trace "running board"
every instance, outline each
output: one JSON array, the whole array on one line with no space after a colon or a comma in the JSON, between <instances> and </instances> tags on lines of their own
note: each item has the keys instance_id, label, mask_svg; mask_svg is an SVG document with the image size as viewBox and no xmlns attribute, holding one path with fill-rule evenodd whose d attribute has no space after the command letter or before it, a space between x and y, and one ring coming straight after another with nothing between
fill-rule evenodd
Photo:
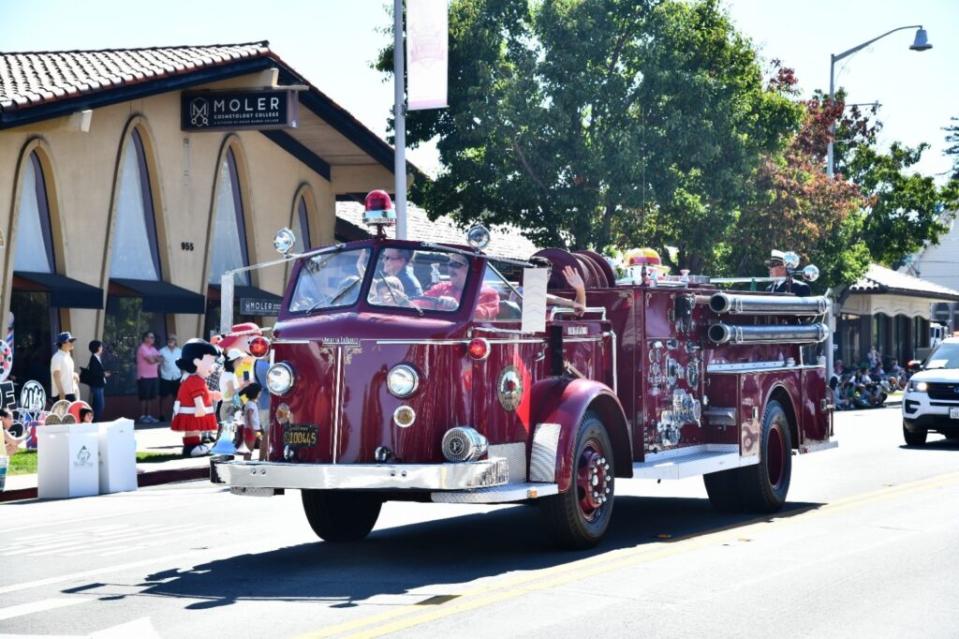
<instances>
[{"instance_id":1,"label":"running board","mask_svg":"<svg viewBox=\"0 0 959 639\"><path fill-rule=\"evenodd\" d=\"M558 485L554 483L534 483L518 483L478 489L469 491L448 491L431 493L432 502L449 503L502 503L523 501L558 494Z\"/></svg>"},{"instance_id":2,"label":"running board","mask_svg":"<svg viewBox=\"0 0 959 639\"><path fill-rule=\"evenodd\" d=\"M646 455L646 461L633 463L633 478L648 479L679 479L758 464L759 460L758 456L745 458L740 456L738 445L705 444L670 450Z\"/></svg>"}]
</instances>

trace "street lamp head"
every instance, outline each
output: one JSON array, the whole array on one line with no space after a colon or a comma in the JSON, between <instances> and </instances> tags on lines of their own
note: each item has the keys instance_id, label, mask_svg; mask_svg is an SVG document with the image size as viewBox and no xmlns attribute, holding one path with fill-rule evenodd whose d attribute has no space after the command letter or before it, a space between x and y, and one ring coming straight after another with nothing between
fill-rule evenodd
<instances>
[{"instance_id":1,"label":"street lamp head","mask_svg":"<svg viewBox=\"0 0 959 639\"><path fill-rule=\"evenodd\" d=\"M932 48L932 45L928 42L927 31L921 27L917 30L913 44L910 47L911 50L918 51L924 51Z\"/></svg>"}]
</instances>

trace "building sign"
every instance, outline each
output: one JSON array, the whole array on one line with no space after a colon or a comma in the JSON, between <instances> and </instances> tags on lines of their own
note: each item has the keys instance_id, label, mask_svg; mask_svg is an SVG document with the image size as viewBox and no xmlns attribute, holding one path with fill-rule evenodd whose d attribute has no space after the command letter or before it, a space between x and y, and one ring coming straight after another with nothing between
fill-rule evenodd
<instances>
[{"instance_id":1,"label":"building sign","mask_svg":"<svg viewBox=\"0 0 959 639\"><path fill-rule=\"evenodd\" d=\"M254 129L269 129L297 127L298 103L296 91L289 90L255 89L249 90L186 92L181 93L181 129L185 131L212 131Z\"/></svg>"},{"instance_id":2,"label":"building sign","mask_svg":"<svg viewBox=\"0 0 959 639\"><path fill-rule=\"evenodd\" d=\"M275 316L279 314L281 303L280 301L274 301L255 298L240 298L239 302L241 315L263 316Z\"/></svg>"}]
</instances>

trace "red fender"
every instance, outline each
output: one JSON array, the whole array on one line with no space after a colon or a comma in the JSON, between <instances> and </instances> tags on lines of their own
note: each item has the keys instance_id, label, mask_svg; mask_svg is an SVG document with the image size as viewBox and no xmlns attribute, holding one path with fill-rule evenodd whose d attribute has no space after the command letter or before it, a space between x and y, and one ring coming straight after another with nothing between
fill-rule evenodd
<instances>
[{"instance_id":1,"label":"red fender","mask_svg":"<svg viewBox=\"0 0 959 639\"><path fill-rule=\"evenodd\" d=\"M598 414L607 429L613 448L615 475L619 477L632 477L632 451L628 422L618 398L610 388L601 382L585 379L552 379L538 382L533 389L534 424L552 423L560 425L558 445L556 449L555 478L561 492L568 490L572 480L572 457L577 429L587 410L592 410Z\"/></svg>"}]
</instances>

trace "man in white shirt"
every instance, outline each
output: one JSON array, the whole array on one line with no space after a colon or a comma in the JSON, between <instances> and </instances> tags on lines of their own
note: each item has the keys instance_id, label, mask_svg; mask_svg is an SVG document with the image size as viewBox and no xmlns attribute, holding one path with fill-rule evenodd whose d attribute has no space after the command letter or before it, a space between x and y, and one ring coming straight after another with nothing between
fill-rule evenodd
<instances>
[{"instance_id":1,"label":"man in white shirt","mask_svg":"<svg viewBox=\"0 0 959 639\"><path fill-rule=\"evenodd\" d=\"M170 397L170 412L172 421L172 409L180 384L182 372L176 365L176 360L181 357L182 351L177 344L177 335L170 334L164 347L158 350L162 359L159 369L159 391L160 413L162 417L168 414L164 407L166 397Z\"/></svg>"},{"instance_id":2,"label":"man in white shirt","mask_svg":"<svg viewBox=\"0 0 959 639\"><path fill-rule=\"evenodd\" d=\"M71 402L76 401L78 394L78 377L75 371L75 367L71 352L73 350L76 339L69 331L60 333L57 337L57 345L58 349L51 359L50 369L51 377L51 395L60 400L66 399Z\"/></svg>"}]
</instances>

